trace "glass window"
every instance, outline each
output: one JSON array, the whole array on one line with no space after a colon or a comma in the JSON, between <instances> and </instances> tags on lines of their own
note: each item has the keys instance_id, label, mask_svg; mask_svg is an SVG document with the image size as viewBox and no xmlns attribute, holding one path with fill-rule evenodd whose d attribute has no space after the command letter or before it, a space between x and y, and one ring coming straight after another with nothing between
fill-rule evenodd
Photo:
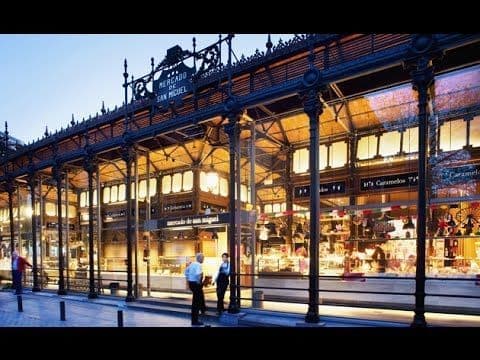
<instances>
[{"instance_id":1,"label":"glass window","mask_svg":"<svg viewBox=\"0 0 480 360\"><path fill-rule=\"evenodd\" d=\"M147 195L147 184L146 180L141 180L139 183L139 188L138 195L139 199L145 199Z\"/></svg>"},{"instance_id":2,"label":"glass window","mask_svg":"<svg viewBox=\"0 0 480 360\"><path fill-rule=\"evenodd\" d=\"M65 218L66 216L66 206L62 204L61 207L62 218Z\"/></svg>"},{"instance_id":3,"label":"glass window","mask_svg":"<svg viewBox=\"0 0 480 360\"><path fill-rule=\"evenodd\" d=\"M348 150L347 143L343 141L339 142L332 143L332 144L330 148L330 165L332 168L343 167L347 164L348 160Z\"/></svg>"},{"instance_id":4,"label":"glass window","mask_svg":"<svg viewBox=\"0 0 480 360\"><path fill-rule=\"evenodd\" d=\"M286 202L282 202L284 203L281 203L281 210L282 212L286 211Z\"/></svg>"},{"instance_id":5,"label":"glass window","mask_svg":"<svg viewBox=\"0 0 480 360\"><path fill-rule=\"evenodd\" d=\"M162 194L169 194L171 191L171 176L169 175L164 175L162 179Z\"/></svg>"},{"instance_id":6,"label":"glass window","mask_svg":"<svg viewBox=\"0 0 480 360\"><path fill-rule=\"evenodd\" d=\"M373 158L376 154L377 142L377 138L374 134L369 136L365 136L360 138L358 142L357 157L360 160L368 159Z\"/></svg>"},{"instance_id":7,"label":"glass window","mask_svg":"<svg viewBox=\"0 0 480 360\"><path fill-rule=\"evenodd\" d=\"M122 184L118 185L118 201L125 201L126 199L126 184Z\"/></svg>"},{"instance_id":8,"label":"glass window","mask_svg":"<svg viewBox=\"0 0 480 360\"><path fill-rule=\"evenodd\" d=\"M470 145L476 147L480 146L480 116L476 116L471 120L470 125Z\"/></svg>"},{"instance_id":9,"label":"glass window","mask_svg":"<svg viewBox=\"0 0 480 360\"><path fill-rule=\"evenodd\" d=\"M309 150L306 148L302 149L299 149L294 152L293 157L293 171L298 174L299 173L304 173L308 171L309 165Z\"/></svg>"},{"instance_id":10,"label":"glass window","mask_svg":"<svg viewBox=\"0 0 480 360\"><path fill-rule=\"evenodd\" d=\"M172 182L172 192L176 193L181 191L182 187L182 173L176 173L173 175Z\"/></svg>"},{"instance_id":11,"label":"glass window","mask_svg":"<svg viewBox=\"0 0 480 360\"><path fill-rule=\"evenodd\" d=\"M457 119L459 120L448 121L441 125L440 130L440 148L444 151L449 151L462 149L462 147L466 145L466 122L462 119Z\"/></svg>"},{"instance_id":12,"label":"glass window","mask_svg":"<svg viewBox=\"0 0 480 360\"><path fill-rule=\"evenodd\" d=\"M191 191L193 188L193 171L187 171L183 173L183 191Z\"/></svg>"},{"instance_id":13,"label":"glass window","mask_svg":"<svg viewBox=\"0 0 480 360\"><path fill-rule=\"evenodd\" d=\"M110 198L112 203L114 203L118 201L118 185L117 187L116 185L111 187L111 191Z\"/></svg>"},{"instance_id":14,"label":"glass window","mask_svg":"<svg viewBox=\"0 0 480 360\"><path fill-rule=\"evenodd\" d=\"M131 184L131 198L132 200L136 198L136 192L135 183L134 180Z\"/></svg>"},{"instance_id":15,"label":"glass window","mask_svg":"<svg viewBox=\"0 0 480 360\"><path fill-rule=\"evenodd\" d=\"M75 218L77 215L77 210L75 206L71 205L69 205L68 207L69 215L68 213L70 219L71 218Z\"/></svg>"},{"instance_id":16,"label":"glass window","mask_svg":"<svg viewBox=\"0 0 480 360\"><path fill-rule=\"evenodd\" d=\"M326 168L328 164L327 161L327 153L328 149L326 145L320 145L319 152L319 169L322 170Z\"/></svg>"},{"instance_id":17,"label":"glass window","mask_svg":"<svg viewBox=\"0 0 480 360\"><path fill-rule=\"evenodd\" d=\"M271 213L273 212L272 208L272 204L266 204L264 208L264 212L267 213Z\"/></svg>"},{"instance_id":18,"label":"glass window","mask_svg":"<svg viewBox=\"0 0 480 360\"><path fill-rule=\"evenodd\" d=\"M213 188L211 192L213 193L211 194L219 195L219 187L220 189L219 181L217 181L214 188Z\"/></svg>"},{"instance_id":19,"label":"glass window","mask_svg":"<svg viewBox=\"0 0 480 360\"><path fill-rule=\"evenodd\" d=\"M47 216L56 216L56 207L54 203L48 202L46 203L45 204L45 212Z\"/></svg>"},{"instance_id":20,"label":"glass window","mask_svg":"<svg viewBox=\"0 0 480 360\"><path fill-rule=\"evenodd\" d=\"M93 192L93 206L97 206L97 191L96 188ZM88 192L87 193L88 195Z\"/></svg>"},{"instance_id":21,"label":"glass window","mask_svg":"<svg viewBox=\"0 0 480 360\"><path fill-rule=\"evenodd\" d=\"M103 202L104 204L108 204L110 201L110 187L104 187L103 192Z\"/></svg>"},{"instance_id":22,"label":"glass window","mask_svg":"<svg viewBox=\"0 0 480 360\"><path fill-rule=\"evenodd\" d=\"M220 195L226 197L228 196L228 183L227 179L223 178L220 178Z\"/></svg>"},{"instance_id":23,"label":"glass window","mask_svg":"<svg viewBox=\"0 0 480 360\"><path fill-rule=\"evenodd\" d=\"M201 191L207 192L209 191L207 185L207 176L205 172L203 171L201 171L200 174L200 187Z\"/></svg>"},{"instance_id":24,"label":"glass window","mask_svg":"<svg viewBox=\"0 0 480 360\"><path fill-rule=\"evenodd\" d=\"M406 129L403 135L403 151L406 153L418 152L418 127L416 127L412 128Z\"/></svg>"},{"instance_id":25,"label":"glass window","mask_svg":"<svg viewBox=\"0 0 480 360\"><path fill-rule=\"evenodd\" d=\"M157 183L157 179L155 178L151 178L149 181L149 195L150 197L155 196L156 192Z\"/></svg>"},{"instance_id":26,"label":"glass window","mask_svg":"<svg viewBox=\"0 0 480 360\"><path fill-rule=\"evenodd\" d=\"M274 205L273 203L272 209L274 213L279 213L281 210L281 204L279 203L275 203Z\"/></svg>"},{"instance_id":27,"label":"glass window","mask_svg":"<svg viewBox=\"0 0 480 360\"><path fill-rule=\"evenodd\" d=\"M86 201L86 194L85 192L81 192L80 195L80 207L84 207L88 206L86 204L87 199Z\"/></svg>"},{"instance_id":28,"label":"glass window","mask_svg":"<svg viewBox=\"0 0 480 360\"><path fill-rule=\"evenodd\" d=\"M379 154L384 157L393 156L399 153L400 149L400 145L401 133L397 131L393 131L382 134L380 138Z\"/></svg>"},{"instance_id":29,"label":"glass window","mask_svg":"<svg viewBox=\"0 0 480 360\"><path fill-rule=\"evenodd\" d=\"M248 198L247 191L247 186L242 184L241 186L240 199L243 202L247 202Z\"/></svg>"}]
</instances>

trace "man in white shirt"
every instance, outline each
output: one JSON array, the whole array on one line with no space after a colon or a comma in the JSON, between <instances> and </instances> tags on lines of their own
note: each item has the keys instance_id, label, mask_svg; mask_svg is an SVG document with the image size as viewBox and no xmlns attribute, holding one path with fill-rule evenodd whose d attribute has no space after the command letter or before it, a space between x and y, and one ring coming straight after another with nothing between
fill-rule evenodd
<instances>
[{"instance_id":1,"label":"man in white shirt","mask_svg":"<svg viewBox=\"0 0 480 360\"><path fill-rule=\"evenodd\" d=\"M204 255L201 253L196 253L196 261L192 263L186 268L185 273L186 278L193 295L192 300L191 321L192 325L203 325L203 323L198 320L199 312L202 306L202 299L204 299L202 282L203 278L203 273L202 264L204 260Z\"/></svg>"}]
</instances>

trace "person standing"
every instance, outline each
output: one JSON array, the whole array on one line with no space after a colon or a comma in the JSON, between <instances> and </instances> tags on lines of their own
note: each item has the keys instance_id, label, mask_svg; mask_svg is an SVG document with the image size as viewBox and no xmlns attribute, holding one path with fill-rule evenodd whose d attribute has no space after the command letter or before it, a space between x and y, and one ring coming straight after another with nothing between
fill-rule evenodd
<instances>
[{"instance_id":1,"label":"person standing","mask_svg":"<svg viewBox=\"0 0 480 360\"><path fill-rule=\"evenodd\" d=\"M222 312L225 311L224 304L224 299L225 293L229 284L230 268L229 256L228 253L222 253L222 263L219 268L218 272L213 281L213 283L217 284L216 290L217 298L217 315L221 315Z\"/></svg>"},{"instance_id":2,"label":"person standing","mask_svg":"<svg viewBox=\"0 0 480 360\"><path fill-rule=\"evenodd\" d=\"M202 299L204 299L202 282L203 278L203 273L202 264L204 260L204 255L201 253L196 253L196 261L191 263L185 270L185 275L187 279L189 287L192 292L191 325L202 325L204 324L198 320L199 312L202 307Z\"/></svg>"},{"instance_id":3,"label":"person standing","mask_svg":"<svg viewBox=\"0 0 480 360\"><path fill-rule=\"evenodd\" d=\"M26 266L33 267L24 257L19 256L18 251L12 251L12 274L13 286L16 295L22 294L22 275L26 268Z\"/></svg>"}]
</instances>

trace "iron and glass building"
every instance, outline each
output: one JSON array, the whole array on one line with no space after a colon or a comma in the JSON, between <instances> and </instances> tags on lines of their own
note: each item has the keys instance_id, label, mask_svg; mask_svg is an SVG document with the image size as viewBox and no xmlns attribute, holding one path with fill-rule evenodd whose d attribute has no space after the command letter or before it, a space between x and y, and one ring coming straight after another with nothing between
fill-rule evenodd
<instances>
[{"instance_id":1,"label":"iron and glass building","mask_svg":"<svg viewBox=\"0 0 480 360\"><path fill-rule=\"evenodd\" d=\"M24 279L37 291L54 288L60 294L81 290L93 298L99 294L124 296L129 301L175 293L187 293L183 271L197 251L205 254L204 274L213 277L223 252L231 253L230 313L246 307L295 304L295 311L304 312L308 322L319 321L319 303L413 310L414 325L425 325L424 311L479 314L480 304L480 34L319 34L293 36L287 41L273 44L267 35L265 50L233 62L231 34L204 49L172 47L159 64L153 61L145 76L131 78L124 60L124 103L112 110L102 107L100 114L80 122L73 120L62 130L46 134L38 141L13 148L7 130L0 172L0 264L3 278L9 278L11 249L16 248L33 263L35 270Z\"/></svg>"}]
</instances>

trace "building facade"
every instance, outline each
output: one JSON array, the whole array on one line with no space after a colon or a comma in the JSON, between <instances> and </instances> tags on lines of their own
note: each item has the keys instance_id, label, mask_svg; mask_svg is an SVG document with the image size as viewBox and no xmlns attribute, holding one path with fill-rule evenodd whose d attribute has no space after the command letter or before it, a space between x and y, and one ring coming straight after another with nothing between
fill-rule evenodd
<instances>
[{"instance_id":1,"label":"building facade","mask_svg":"<svg viewBox=\"0 0 480 360\"><path fill-rule=\"evenodd\" d=\"M11 248L16 248L33 262L35 270L28 279L36 292L44 288L56 288L59 294L84 290L90 298L101 294L125 294L127 302L164 292L187 293L183 271L197 251L205 254L204 274L214 276L222 252L231 252L230 312L257 305L260 293L264 302L302 304L308 322L318 322L320 303L414 310L414 325L425 325L424 310L479 314L480 299L480 35L324 34L298 35L275 46L267 36L266 50L233 63L230 34L204 49L183 50L177 45L168 50L166 57L142 78L130 78L125 60L124 105L79 123L72 119L69 127L3 154L0 170L0 269L4 278L9 277Z\"/></svg>"}]
</instances>

